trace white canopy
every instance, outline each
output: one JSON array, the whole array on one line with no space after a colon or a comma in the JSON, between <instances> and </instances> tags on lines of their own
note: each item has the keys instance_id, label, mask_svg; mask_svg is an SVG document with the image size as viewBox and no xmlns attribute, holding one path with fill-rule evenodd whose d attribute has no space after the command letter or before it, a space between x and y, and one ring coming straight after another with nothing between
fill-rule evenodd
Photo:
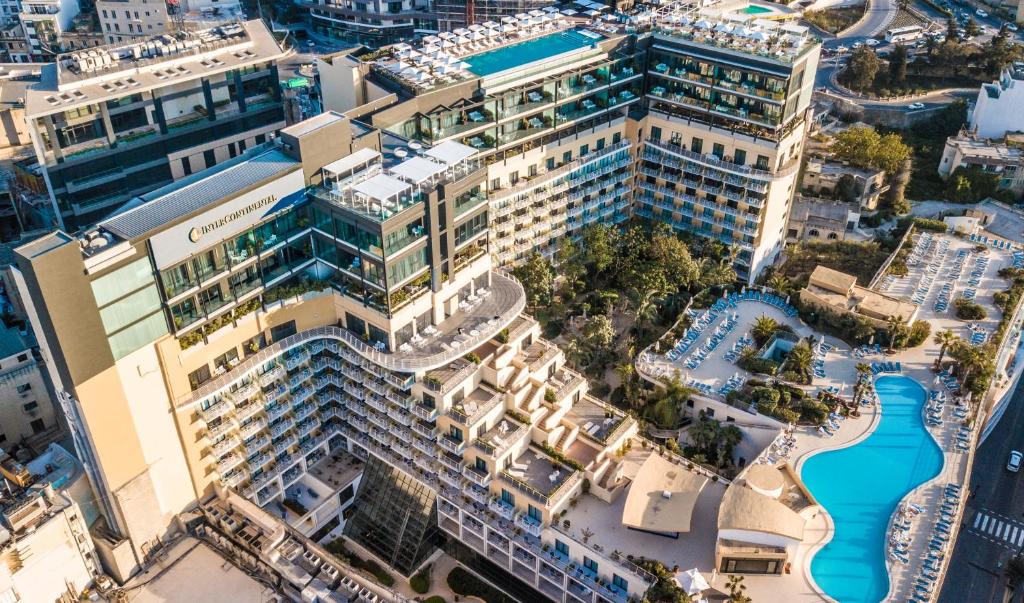
<instances>
[{"instance_id":1,"label":"white canopy","mask_svg":"<svg viewBox=\"0 0 1024 603\"><path fill-rule=\"evenodd\" d=\"M378 174L354 186L353 190L374 200L383 201L395 198L401 194L410 190L410 185L406 182L385 174Z\"/></svg>"},{"instance_id":2,"label":"white canopy","mask_svg":"<svg viewBox=\"0 0 1024 603\"><path fill-rule=\"evenodd\" d=\"M429 35L423 38L423 42L427 44L434 44L440 41L439 37L435 35Z\"/></svg>"},{"instance_id":3,"label":"white canopy","mask_svg":"<svg viewBox=\"0 0 1024 603\"><path fill-rule=\"evenodd\" d=\"M692 596L710 588L710 586L698 570L696 568L676 574L676 579L680 586L688 595Z\"/></svg>"},{"instance_id":4,"label":"white canopy","mask_svg":"<svg viewBox=\"0 0 1024 603\"><path fill-rule=\"evenodd\" d=\"M322 171L333 176L337 176L351 171L355 168L364 164L372 162L381 157L381 153L372 149L364 148L358 150L352 154L330 163L322 167Z\"/></svg>"},{"instance_id":5,"label":"white canopy","mask_svg":"<svg viewBox=\"0 0 1024 603\"><path fill-rule=\"evenodd\" d=\"M448 165L455 165L477 154L477 150L469 146L453 141L446 141L422 152L423 155L436 159L438 161Z\"/></svg>"},{"instance_id":6,"label":"white canopy","mask_svg":"<svg viewBox=\"0 0 1024 603\"><path fill-rule=\"evenodd\" d=\"M458 28L452 31L457 36L464 36L468 34L469 30L465 28Z\"/></svg>"},{"instance_id":7,"label":"white canopy","mask_svg":"<svg viewBox=\"0 0 1024 603\"><path fill-rule=\"evenodd\" d=\"M429 160L422 157L413 157L390 168L391 173L405 180L417 185L427 181L444 172L445 166L435 161Z\"/></svg>"},{"instance_id":8,"label":"white canopy","mask_svg":"<svg viewBox=\"0 0 1024 603\"><path fill-rule=\"evenodd\" d=\"M564 15L569 16L577 15L577 11L573 9L565 9L560 12Z\"/></svg>"},{"instance_id":9,"label":"white canopy","mask_svg":"<svg viewBox=\"0 0 1024 603\"><path fill-rule=\"evenodd\" d=\"M494 28L498 27L498 23L494 21L486 21L481 25L485 28Z\"/></svg>"}]
</instances>

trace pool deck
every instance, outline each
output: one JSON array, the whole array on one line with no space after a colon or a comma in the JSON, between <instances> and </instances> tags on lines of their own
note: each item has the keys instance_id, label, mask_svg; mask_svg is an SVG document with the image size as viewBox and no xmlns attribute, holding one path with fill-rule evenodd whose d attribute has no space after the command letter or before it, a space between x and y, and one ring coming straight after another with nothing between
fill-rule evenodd
<instances>
[{"instance_id":1,"label":"pool deck","mask_svg":"<svg viewBox=\"0 0 1024 603\"><path fill-rule=\"evenodd\" d=\"M938 476L910 493L905 499L924 507L924 513L913 520L909 565L889 564L891 590L887 600L906 601L913 590L914 579L919 574L942 499L942 491L946 483L964 484L967 479L971 455L955 451L955 435L962 423L950 415L953 405L951 400L943 409L944 424L940 427L927 427L943 451L945 462ZM791 602L832 601L813 583L809 568L812 555L831 538L831 519L827 513L820 513L807 523L804 540L794 557L791 573L783 576L744 576L748 595L756 601L783 601ZM934 383L935 376L931 368L939 353L930 335L924 344L888 357L872 355L857 359L850 347L840 343L825 356L826 379L814 379L813 386L844 386L843 395L850 396L850 386L856 379L856 365L861 362L900 361L904 375L914 378L927 390L945 388ZM803 462L813 454L854 444L870 434L879 418L877 407L862 407L860 417L846 419L832 438L823 437L813 428L797 428L796 443L790 460L799 471ZM948 328L963 337L970 337L966 322L955 318L952 302L944 313L934 310L935 300L959 249L973 250L974 244L949 235L934 235L934 241L949 240L949 247L938 267L933 285L925 296L917 319L930 322L932 334ZM763 313L793 326L801 336L810 333L809 327L763 304L750 302L739 304L740 321L735 331L691 376L699 380L723 381L737 370L721 357L755 317ZM1005 288L1005 282L996 273L1011 262L1008 252L992 249L986 254L990 261L978 286L976 299L990 314L985 321L974 321L990 331L998 324L1000 313L992 304L992 294ZM890 294L911 297L917 289L929 261L938 254L926 249L923 263L911 266L908 276L893 280L887 289ZM963 277L957 280L952 299L960 294L973 267L973 256L964 265ZM712 586L724 590L728 575L716 575ZM1008 388L1010 380L997 378L996 397ZM884 554L884 543L879 543L878 554ZM830 337L825 339L835 346L838 342ZM971 439L978 436L974 428Z\"/></svg>"}]
</instances>

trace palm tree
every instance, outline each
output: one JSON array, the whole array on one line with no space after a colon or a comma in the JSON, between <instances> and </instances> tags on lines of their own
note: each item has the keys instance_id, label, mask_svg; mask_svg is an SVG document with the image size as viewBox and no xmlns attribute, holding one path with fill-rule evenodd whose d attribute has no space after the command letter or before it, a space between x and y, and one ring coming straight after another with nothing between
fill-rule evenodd
<instances>
[{"instance_id":1,"label":"palm tree","mask_svg":"<svg viewBox=\"0 0 1024 603\"><path fill-rule=\"evenodd\" d=\"M766 281L767 286L783 295L788 292L791 284L788 278L780 274L776 274Z\"/></svg>"},{"instance_id":2,"label":"palm tree","mask_svg":"<svg viewBox=\"0 0 1024 603\"><path fill-rule=\"evenodd\" d=\"M868 382L871 372L871 368L868 364L862 363L858 363L856 366L857 379L854 385L854 392L853 403L856 408L858 406L864 394L868 387Z\"/></svg>"},{"instance_id":3,"label":"palm tree","mask_svg":"<svg viewBox=\"0 0 1024 603\"><path fill-rule=\"evenodd\" d=\"M653 289L643 291L633 288L630 292L630 300L634 308L635 324L635 328L638 335L642 339L645 323L652 321L657 316L658 291Z\"/></svg>"},{"instance_id":4,"label":"palm tree","mask_svg":"<svg viewBox=\"0 0 1024 603\"><path fill-rule=\"evenodd\" d=\"M717 422L702 415L699 420L694 423L689 427L688 432L689 437L694 446L698 451L703 452L715 450L719 431Z\"/></svg>"},{"instance_id":5,"label":"palm tree","mask_svg":"<svg viewBox=\"0 0 1024 603\"><path fill-rule=\"evenodd\" d=\"M625 400L630 407L635 407L637 400L635 389L635 370L633 364L627 362L617 365L614 370L619 377L623 388Z\"/></svg>"},{"instance_id":6,"label":"palm tree","mask_svg":"<svg viewBox=\"0 0 1024 603\"><path fill-rule=\"evenodd\" d=\"M805 342L801 343L793 347L789 354L788 362L790 369L799 374L807 381L810 377L810 371L813 361L813 354L810 348Z\"/></svg>"},{"instance_id":7,"label":"palm tree","mask_svg":"<svg viewBox=\"0 0 1024 603\"><path fill-rule=\"evenodd\" d=\"M889 339L889 346L894 349L900 347L899 341L900 343L906 335L906 326L900 317L896 316L889 316L887 320L887 331Z\"/></svg>"},{"instance_id":8,"label":"palm tree","mask_svg":"<svg viewBox=\"0 0 1024 603\"><path fill-rule=\"evenodd\" d=\"M737 575L733 575L728 578L726 585L729 591L729 603L751 603L752 599L745 594L746 587L743 583L745 577Z\"/></svg>"},{"instance_id":9,"label":"palm tree","mask_svg":"<svg viewBox=\"0 0 1024 603\"><path fill-rule=\"evenodd\" d=\"M939 355L936 361L936 368L941 369L942 363L949 346L953 344L959 337L950 329L946 329L936 333L933 337L935 343L940 345Z\"/></svg>"},{"instance_id":10,"label":"palm tree","mask_svg":"<svg viewBox=\"0 0 1024 603\"><path fill-rule=\"evenodd\" d=\"M776 320L765 315L756 318L752 328L751 333L753 337L758 343L758 345L763 345L775 332L778 328L778 324Z\"/></svg>"},{"instance_id":11,"label":"palm tree","mask_svg":"<svg viewBox=\"0 0 1024 603\"><path fill-rule=\"evenodd\" d=\"M733 450L743 440L743 434L741 430L734 425L727 425L718 429L718 460L717 467L722 468L731 463Z\"/></svg>"}]
</instances>

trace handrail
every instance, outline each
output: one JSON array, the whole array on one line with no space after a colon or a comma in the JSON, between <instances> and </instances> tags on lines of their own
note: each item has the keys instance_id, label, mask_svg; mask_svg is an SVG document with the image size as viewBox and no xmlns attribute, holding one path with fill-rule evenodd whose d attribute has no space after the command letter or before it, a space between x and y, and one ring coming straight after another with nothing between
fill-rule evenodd
<instances>
[{"instance_id":1,"label":"handrail","mask_svg":"<svg viewBox=\"0 0 1024 603\"><path fill-rule=\"evenodd\" d=\"M249 371L296 346L315 339L335 339L343 342L359 355L385 369L400 372L413 373L437 368L463 356L496 335L525 310L525 293L520 283L510 274L500 271L492 271L493 278L505 280L519 290L515 303L501 314L496 322L486 329L480 329L477 335L469 337L460 347L442 351L426 357L411 357L400 352L394 353L378 350L347 329L333 326L321 326L298 333L267 346L218 378L207 383L190 394L176 407L180 409L196 404L205 398L219 392L245 376Z\"/></svg>"},{"instance_id":2,"label":"handrail","mask_svg":"<svg viewBox=\"0 0 1024 603\"><path fill-rule=\"evenodd\" d=\"M717 159L711 156L687 150L678 145L649 139L645 139L644 143L661 150L704 165L710 167L724 170L741 176L768 180L789 175L799 169L799 162L794 162L789 166L773 172L745 166Z\"/></svg>"},{"instance_id":3,"label":"handrail","mask_svg":"<svg viewBox=\"0 0 1024 603\"><path fill-rule=\"evenodd\" d=\"M553 178L562 174L571 172L584 166L604 158L622 149L630 148L632 141L628 139L624 139L600 150L603 152L588 155L548 171L531 180L529 180L505 190L500 189L491 193L490 200L514 195L536 187L543 186L548 178ZM545 176L545 182L536 182L540 176Z\"/></svg>"}]
</instances>

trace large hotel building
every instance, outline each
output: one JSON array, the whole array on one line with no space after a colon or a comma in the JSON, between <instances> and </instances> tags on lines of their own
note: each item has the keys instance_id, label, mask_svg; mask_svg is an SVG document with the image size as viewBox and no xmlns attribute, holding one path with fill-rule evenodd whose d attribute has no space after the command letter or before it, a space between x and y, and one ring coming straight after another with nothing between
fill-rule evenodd
<instances>
[{"instance_id":1,"label":"large hotel building","mask_svg":"<svg viewBox=\"0 0 1024 603\"><path fill-rule=\"evenodd\" d=\"M439 545L460 559L478 558L510 580L521 599L602 603L641 599L655 578L632 562L637 556L660 556L667 567L691 563L698 548L710 566L780 574L793 533L764 535L743 509L763 494L724 483L646 444L633 418L588 394L587 380L567 367L562 351L542 338L519 282L501 270L535 251L550 254L590 223L617 224L636 214L736 247L740 276L751 280L780 250L807 122L818 47L801 27L669 13L641 32L598 31L549 18L473 30L458 60L445 60L435 49L398 46L367 61L345 55L323 62L319 77L351 84L330 112L281 130L279 137L143 195L76 235L57 231L17 249L17 280L103 514L97 553L107 571L125 577L144 564L183 511L228 487L317 541L341 532L405 575L414 572ZM665 546L665 538L717 515L696 498L702 490L737 508L716 516L729 544L713 557L714 541ZM791 525L800 509L767 500Z\"/></svg>"}]
</instances>

